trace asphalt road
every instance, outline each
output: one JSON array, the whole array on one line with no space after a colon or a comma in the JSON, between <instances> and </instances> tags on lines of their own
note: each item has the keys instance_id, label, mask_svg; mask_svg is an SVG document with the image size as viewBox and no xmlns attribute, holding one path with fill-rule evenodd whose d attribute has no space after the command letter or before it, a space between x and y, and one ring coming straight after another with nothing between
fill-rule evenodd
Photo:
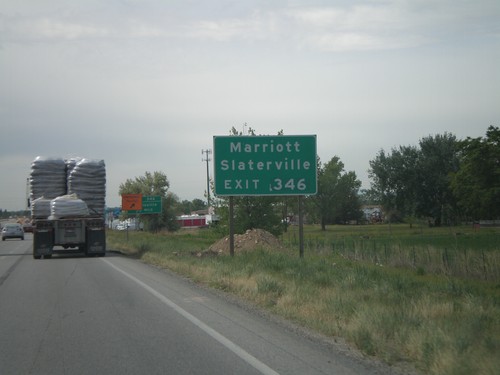
<instances>
[{"instance_id":1,"label":"asphalt road","mask_svg":"<svg viewBox=\"0 0 500 375\"><path fill-rule=\"evenodd\" d=\"M239 374L386 374L388 369L358 358L335 347L310 338L287 328L283 325L214 292L209 291L173 274L111 252L105 258L88 258L57 254L52 259L34 260L31 255L32 235L27 233L25 240L0 241L0 374L93 374Z\"/></svg>"}]
</instances>

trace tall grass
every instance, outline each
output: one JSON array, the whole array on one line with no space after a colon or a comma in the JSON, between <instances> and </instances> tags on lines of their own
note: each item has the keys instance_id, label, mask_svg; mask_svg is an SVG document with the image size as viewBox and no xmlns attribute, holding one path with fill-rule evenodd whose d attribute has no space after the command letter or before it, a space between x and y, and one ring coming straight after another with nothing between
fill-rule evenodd
<instances>
[{"instance_id":1,"label":"tall grass","mask_svg":"<svg viewBox=\"0 0 500 375\"><path fill-rule=\"evenodd\" d=\"M407 225L379 226L357 226L345 229L337 227L323 232L317 227L309 227L305 237L305 248L310 252L322 253L332 252L348 259L360 261L367 261L380 265L412 269L421 274L436 274L481 280L500 281L500 228L489 228L475 229L471 227L435 228L411 228ZM290 231L283 236L283 241L291 247L298 247L298 235L295 227L291 227Z\"/></svg>"},{"instance_id":2,"label":"tall grass","mask_svg":"<svg viewBox=\"0 0 500 375\"><path fill-rule=\"evenodd\" d=\"M326 234L313 227L306 227L306 253L304 258L300 258L293 239L293 229L283 237L289 236L290 250L277 252L260 249L231 256L198 257L193 255L206 248L217 239L208 232L174 235L152 235L144 233L131 236L127 242L121 233L108 233L108 248L131 250L144 260L167 267L208 285L237 295L299 324L332 337L342 337L365 353L379 358L390 364L410 363L423 374L497 374L500 364L500 283L484 277L471 277L471 271L463 277L452 276L442 270L433 271L429 264L412 264L413 246L416 252L427 246L442 251L449 243L443 230L413 234L406 229L398 227L358 228L333 228ZM481 241L492 244L492 248L485 247L485 252L492 253L498 252L486 233ZM482 250L473 238L474 245L466 248L472 254ZM391 249L385 258L384 249L377 253L377 247L383 248L383 240ZM425 267L425 272L419 272L417 267ZM373 249L373 240L380 240ZM413 242L411 236L421 236ZM493 231L489 234L494 237L498 234ZM494 270L487 275L492 275L499 270ZM443 262L439 256L436 261Z\"/></svg>"}]
</instances>

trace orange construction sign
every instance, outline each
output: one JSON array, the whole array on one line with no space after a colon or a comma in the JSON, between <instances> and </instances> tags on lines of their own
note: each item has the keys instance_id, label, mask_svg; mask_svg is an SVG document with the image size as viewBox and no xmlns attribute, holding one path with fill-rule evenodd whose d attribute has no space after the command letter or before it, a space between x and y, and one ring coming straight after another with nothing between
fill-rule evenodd
<instances>
[{"instance_id":1,"label":"orange construction sign","mask_svg":"<svg viewBox=\"0 0 500 375\"><path fill-rule=\"evenodd\" d=\"M125 211L138 210L142 210L142 194L123 194L122 197L122 210Z\"/></svg>"}]
</instances>

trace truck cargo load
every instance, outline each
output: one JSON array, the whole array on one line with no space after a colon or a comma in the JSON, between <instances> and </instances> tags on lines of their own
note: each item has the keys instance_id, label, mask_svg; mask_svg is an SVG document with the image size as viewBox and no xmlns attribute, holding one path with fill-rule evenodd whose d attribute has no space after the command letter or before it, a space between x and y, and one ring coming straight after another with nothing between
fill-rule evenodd
<instances>
[{"instance_id":1,"label":"truck cargo load","mask_svg":"<svg viewBox=\"0 0 500 375\"><path fill-rule=\"evenodd\" d=\"M55 253L69 251L82 253L88 256L104 256L106 251L104 214L105 210L106 176L104 161L84 158L74 158L67 160L60 158L39 157L33 161L29 180L30 184L31 217L33 224L33 255L34 259L49 258Z\"/></svg>"}]
</instances>

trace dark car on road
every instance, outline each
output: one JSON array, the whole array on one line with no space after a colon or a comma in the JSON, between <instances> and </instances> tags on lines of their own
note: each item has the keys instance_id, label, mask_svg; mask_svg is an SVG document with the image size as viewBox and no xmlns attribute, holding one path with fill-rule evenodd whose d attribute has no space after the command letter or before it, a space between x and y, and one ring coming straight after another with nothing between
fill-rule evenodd
<instances>
[{"instance_id":1,"label":"dark car on road","mask_svg":"<svg viewBox=\"0 0 500 375\"><path fill-rule=\"evenodd\" d=\"M28 232L32 233L33 231L33 226L31 222L27 221L28 222L24 222L22 225L24 233L28 233Z\"/></svg>"},{"instance_id":2,"label":"dark car on road","mask_svg":"<svg viewBox=\"0 0 500 375\"><path fill-rule=\"evenodd\" d=\"M22 225L17 223L8 223L3 226L1 233L2 233L2 241L5 241L5 239L12 238L19 238L24 241L24 231Z\"/></svg>"}]
</instances>

